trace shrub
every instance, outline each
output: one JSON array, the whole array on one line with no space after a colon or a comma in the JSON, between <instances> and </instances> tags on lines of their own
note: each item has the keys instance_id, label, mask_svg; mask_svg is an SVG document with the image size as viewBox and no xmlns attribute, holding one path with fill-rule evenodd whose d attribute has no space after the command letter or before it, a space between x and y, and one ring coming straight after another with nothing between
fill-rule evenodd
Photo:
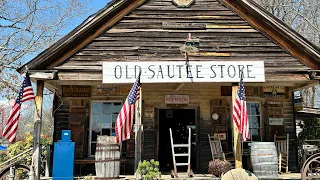
<instances>
[{"instance_id":1,"label":"shrub","mask_svg":"<svg viewBox=\"0 0 320 180\"><path fill-rule=\"evenodd\" d=\"M232 169L232 164L229 162L225 160L214 160L209 162L209 167L208 172L213 175L217 177L219 177L223 174L227 172Z\"/></svg>"},{"instance_id":2,"label":"shrub","mask_svg":"<svg viewBox=\"0 0 320 180\"><path fill-rule=\"evenodd\" d=\"M14 143L8 146L7 150L0 152L0 163L4 161L14 157L19 154L29 149L33 146L33 134L31 133L26 133L24 137L23 138L18 140ZM40 143L42 147L45 146L49 145L51 142L51 140L49 136L41 135ZM32 160L32 156L31 155L29 156L20 162L20 164L26 165L28 166L30 165ZM44 158L46 154L46 150L42 150L41 155L41 159L43 159Z\"/></svg>"},{"instance_id":3,"label":"shrub","mask_svg":"<svg viewBox=\"0 0 320 180\"><path fill-rule=\"evenodd\" d=\"M160 178L161 174L159 171L159 162L152 159L149 161L144 160L143 162L140 161L138 165L137 171L143 180L149 180L156 179Z\"/></svg>"}]
</instances>

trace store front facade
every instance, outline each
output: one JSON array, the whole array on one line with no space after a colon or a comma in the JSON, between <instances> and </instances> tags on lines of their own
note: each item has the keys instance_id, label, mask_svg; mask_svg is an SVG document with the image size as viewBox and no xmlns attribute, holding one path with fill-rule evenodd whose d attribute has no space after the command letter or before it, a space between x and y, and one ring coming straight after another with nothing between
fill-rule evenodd
<instances>
[{"instance_id":1,"label":"store front facade","mask_svg":"<svg viewBox=\"0 0 320 180\"><path fill-rule=\"evenodd\" d=\"M195 0L192 5L186 8L180 8L170 1L153 0L147 1L137 0L131 1L121 0L118 4L114 1L27 64L30 69L31 77L35 80L44 80L46 87L55 92L54 105L54 141L59 141L62 129L72 129L72 140L76 142L76 159L94 158L98 135L115 135L114 123L136 77L141 73L142 93L142 126L141 159L158 159L162 170L169 171L172 167L169 127L174 131L174 138L179 142L185 141L187 128L192 128L192 169L199 172L206 172L211 156L208 135L220 136L224 151L233 151L232 108L232 86L237 86L243 71L251 136L250 140L242 144L244 168L250 169L250 141L273 141L274 134L281 135L290 134L289 169L298 172L297 163L296 139L292 95L293 90L316 82L309 73L320 68L317 58L319 51L307 49L313 46L304 39L294 38L290 39L291 29L280 26L278 21L271 15L260 17L263 11L259 9L254 9L241 1L230 2L226 0L217 1L207 0ZM126 160L126 170L133 173L135 139L134 136L123 145L123 155ZM251 13L256 15L256 19L252 19ZM24 66L19 71L24 72ZM191 49L185 47L190 45Z\"/></svg>"}]
</instances>

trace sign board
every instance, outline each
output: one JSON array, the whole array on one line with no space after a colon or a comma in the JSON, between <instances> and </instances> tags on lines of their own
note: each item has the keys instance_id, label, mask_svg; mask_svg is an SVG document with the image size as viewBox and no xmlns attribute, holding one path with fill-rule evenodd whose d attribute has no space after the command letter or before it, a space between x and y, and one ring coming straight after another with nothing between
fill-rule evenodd
<instances>
[{"instance_id":1,"label":"sign board","mask_svg":"<svg viewBox=\"0 0 320 180\"><path fill-rule=\"evenodd\" d=\"M90 97L91 95L91 87L89 86L76 86L78 85L71 86L65 85L67 86L62 86L62 96L65 97Z\"/></svg>"},{"instance_id":2,"label":"sign board","mask_svg":"<svg viewBox=\"0 0 320 180\"><path fill-rule=\"evenodd\" d=\"M165 103L168 104L189 104L189 96L187 95L166 95L165 98Z\"/></svg>"},{"instance_id":3,"label":"sign board","mask_svg":"<svg viewBox=\"0 0 320 180\"><path fill-rule=\"evenodd\" d=\"M213 137L214 135L214 139L226 140L226 133L214 133Z\"/></svg>"},{"instance_id":4,"label":"sign board","mask_svg":"<svg viewBox=\"0 0 320 180\"><path fill-rule=\"evenodd\" d=\"M283 125L284 119L285 118L269 118L269 125Z\"/></svg>"},{"instance_id":5,"label":"sign board","mask_svg":"<svg viewBox=\"0 0 320 180\"><path fill-rule=\"evenodd\" d=\"M262 95L263 97L272 98L287 98L288 96L288 91L286 87L284 86L263 86L262 89L263 93Z\"/></svg>"},{"instance_id":6,"label":"sign board","mask_svg":"<svg viewBox=\"0 0 320 180\"><path fill-rule=\"evenodd\" d=\"M186 61L168 61L142 62L136 61L132 62L128 61L129 62L103 62L103 83L134 83L134 82L141 71L141 77L140 79L141 83L171 83L194 82L239 82L240 78L240 72L243 71L244 75L244 82L265 82L264 61L189 61L187 64Z\"/></svg>"},{"instance_id":7,"label":"sign board","mask_svg":"<svg viewBox=\"0 0 320 180\"><path fill-rule=\"evenodd\" d=\"M268 115L269 125L283 125L284 121L283 104L283 102L279 101L267 101L267 105Z\"/></svg>"}]
</instances>

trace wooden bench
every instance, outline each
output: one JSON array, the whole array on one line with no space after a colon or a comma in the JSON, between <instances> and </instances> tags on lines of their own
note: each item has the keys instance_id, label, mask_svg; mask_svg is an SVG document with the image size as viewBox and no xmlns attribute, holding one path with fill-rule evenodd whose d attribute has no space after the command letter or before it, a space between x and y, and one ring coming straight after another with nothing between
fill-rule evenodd
<instances>
[{"instance_id":1,"label":"wooden bench","mask_svg":"<svg viewBox=\"0 0 320 180\"><path fill-rule=\"evenodd\" d=\"M79 171L81 177L81 169L87 165L88 164L94 164L99 161L97 161L94 159L75 159L74 162L74 164L78 164L80 168ZM125 173L125 162L128 160L126 159L120 159L120 167L122 166L124 170L124 175Z\"/></svg>"}]
</instances>

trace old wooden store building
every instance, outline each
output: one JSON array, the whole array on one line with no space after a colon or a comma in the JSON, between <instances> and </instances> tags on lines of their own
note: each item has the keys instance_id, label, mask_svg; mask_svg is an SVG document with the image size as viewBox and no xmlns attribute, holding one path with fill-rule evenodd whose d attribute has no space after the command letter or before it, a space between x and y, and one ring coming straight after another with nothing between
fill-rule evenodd
<instances>
[{"instance_id":1,"label":"old wooden store building","mask_svg":"<svg viewBox=\"0 0 320 180\"><path fill-rule=\"evenodd\" d=\"M143 135L141 145L141 159L154 159L159 160L162 171L169 171L172 167L172 163L169 128L173 128L175 140L183 142L187 138L185 129L192 128L192 150L191 166L194 172L207 172L208 162L212 159L207 134L220 136L224 152L233 151L232 134L232 85L239 82L241 70L244 74L244 82L249 116L251 139L243 145L243 167L250 169L250 141L273 141L274 135L279 136L289 134L289 171L298 171L294 110L292 96L293 90L318 82L320 66L320 49L314 45L251 0L191 0L187 1L169 0L113 0L107 6L91 16L72 31L18 70L21 74L28 68L32 79L38 86L42 84L55 93L54 100L54 141L60 140L61 130L72 129L72 139L76 144L76 159L88 159L94 157L98 135L115 135L114 123L133 83L141 70L142 96L142 113ZM126 171L132 174L134 161L134 137L123 144L122 155L126 160Z\"/></svg>"}]
</instances>

